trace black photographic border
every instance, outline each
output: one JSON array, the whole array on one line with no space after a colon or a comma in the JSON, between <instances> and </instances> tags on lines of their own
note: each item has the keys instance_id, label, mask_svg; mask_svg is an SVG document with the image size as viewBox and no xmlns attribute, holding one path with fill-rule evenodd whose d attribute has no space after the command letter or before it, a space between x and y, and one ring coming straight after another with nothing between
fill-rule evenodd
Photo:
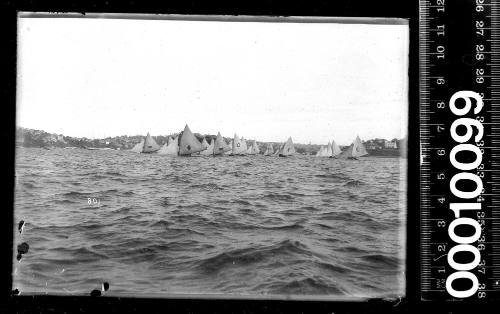
<instances>
[{"instance_id":1,"label":"black photographic border","mask_svg":"<svg viewBox=\"0 0 500 314\"><path fill-rule=\"evenodd\" d=\"M7 53L2 60L2 68L8 82L1 87L2 107L0 138L7 148L3 155L2 180L2 197L4 208L1 231L5 265L2 269L3 296L6 302L0 301L0 312L4 308L12 311L26 313L64 312L71 313L88 313L101 312L114 313L135 312L139 313L174 312L196 313L201 312L212 312L259 313L263 312L282 313L381 313L445 310L447 304L421 303L419 293L419 166L418 53L418 0L360 1L352 0L293 2L280 3L272 0L251 3L194 1L183 1L147 4L139 1L51 1L37 2L33 1L2 2L0 17L3 22L4 48ZM406 276L406 296L399 300L372 299L363 301L296 301L261 299L192 298L186 297L173 299L42 295L34 296L12 296L12 270L11 257L13 253L13 221L16 109L16 84L17 14L22 11L30 12L126 13L151 14L258 16L285 17L291 16L318 17L372 17L409 19L410 31L408 154Z\"/></svg>"}]
</instances>

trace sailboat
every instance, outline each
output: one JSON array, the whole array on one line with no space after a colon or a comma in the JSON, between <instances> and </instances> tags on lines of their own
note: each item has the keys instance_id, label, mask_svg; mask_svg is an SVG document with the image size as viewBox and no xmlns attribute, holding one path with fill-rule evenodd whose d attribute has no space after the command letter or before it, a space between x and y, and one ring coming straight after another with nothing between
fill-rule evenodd
<instances>
[{"instance_id":1,"label":"sailboat","mask_svg":"<svg viewBox=\"0 0 500 314\"><path fill-rule=\"evenodd\" d=\"M242 136L241 140L242 154L244 155L248 154L248 147L245 139Z\"/></svg>"},{"instance_id":2,"label":"sailboat","mask_svg":"<svg viewBox=\"0 0 500 314\"><path fill-rule=\"evenodd\" d=\"M260 151L256 143L256 141L254 141L252 145L248 147L246 153L249 155L255 155L259 153Z\"/></svg>"},{"instance_id":3,"label":"sailboat","mask_svg":"<svg viewBox=\"0 0 500 314\"><path fill-rule=\"evenodd\" d=\"M212 137L210 145L204 150L200 152L200 155L207 156L213 155L214 149L215 139L213 138Z\"/></svg>"},{"instance_id":4,"label":"sailboat","mask_svg":"<svg viewBox=\"0 0 500 314\"><path fill-rule=\"evenodd\" d=\"M260 150L258 146L256 141L254 141L252 147L252 153L255 154L260 154Z\"/></svg>"},{"instance_id":5,"label":"sailboat","mask_svg":"<svg viewBox=\"0 0 500 314\"><path fill-rule=\"evenodd\" d=\"M368 155L368 153L365 148L360 139L358 135L353 143L344 151L339 155L339 158L356 159L360 157Z\"/></svg>"},{"instance_id":6,"label":"sailboat","mask_svg":"<svg viewBox=\"0 0 500 314\"><path fill-rule=\"evenodd\" d=\"M279 151L279 157L284 157L293 155L295 153L295 149L291 137L289 137L287 141Z\"/></svg>"},{"instance_id":7,"label":"sailboat","mask_svg":"<svg viewBox=\"0 0 500 314\"><path fill-rule=\"evenodd\" d=\"M248 147L245 153L248 155L253 155L252 146Z\"/></svg>"},{"instance_id":8,"label":"sailboat","mask_svg":"<svg viewBox=\"0 0 500 314\"><path fill-rule=\"evenodd\" d=\"M140 143L137 144L130 150L137 153L141 153L144 146L144 138L142 138Z\"/></svg>"},{"instance_id":9,"label":"sailboat","mask_svg":"<svg viewBox=\"0 0 500 314\"><path fill-rule=\"evenodd\" d=\"M157 153L160 154L164 154L164 152L168 146L168 138L166 142L166 143L162 145L160 149L159 149Z\"/></svg>"},{"instance_id":10,"label":"sailboat","mask_svg":"<svg viewBox=\"0 0 500 314\"><path fill-rule=\"evenodd\" d=\"M221 135L219 131L215 140L214 148L213 151L213 155L222 155L223 153L228 151L232 149L232 148L229 147Z\"/></svg>"},{"instance_id":11,"label":"sailboat","mask_svg":"<svg viewBox=\"0 0 500 314\"><path fill-rule=\"evenodd\" d=\"M180 136L179 143L179 155L184 156L188 156L192 154L197 152L201 152L203 150L202 145L199 141L194 135L189 128L187 124L186 125L184 129L184 130Z\"/></svg>"},{"instance_id":12,"label":"sailboat","mask_svg":"<svg viewBox=\"0 0 500 314\"><path fill-rule=\"evenodd\" d=\"M201 155L201 152L207 149L209 145L208 142L207 142L205 137L203 137L203 139L201 143L201 144L203 150L199 152L192 154L195 155Z\"/></svg>"},{"instance_id":13,"label":"sailboat","mask_svg":"<svg viewBox=\"0 0 500 314\"><path fill-rule=\"evenodd\" d=\"M243 141L235 133L232 146L232 155L241 155L245 153L246 149L243 148Z\"/></svg>"},{"instance_id":14,"label":"sailboat","mask_svg":"<svg viewBox=\"0 0 500 314\"><path fill-rule=\"evenodd\" d=\"M140 143L136 144L131 150L131 151L139 153L152 153L157 151L161 148L160 147L156 142L150 135L148 131L146 138L141 139Z\"/></svg>"},{"instance_id":15,"label":"sailboat","mask_svg":"<svg viewBox=\"0 0 500 314\"><path fill-rule=\"evenodd\" d=\"M264 153L264 156L268 156L273 154L274 152L273 147L271 143L268 143L266 149Z\"/></svg>"},{"instance_id":16,"label":"sailboat","mask_svg":"<svg viewBox=\"0 0 500 314\"><path fill-rule=\"evenodd\" d=\"M178 140L180 139L177 137L174 139L170 139L168 142L167 140L168 144L165 144L158 152L158 154L163 155L178 155L179 149Z\"/></svg>"},{"instance_id":17,"label":"sailboat","mask_svg":"<svg viewBox=\"0 0 500 314\"><path fill-rule=\"evenodd\" d=\"M152 153L157 151L161 148L151 136L148 131L142 151L142 153Z\"/></svg>"},{"instance_id":18,"label":"sailboat","mask_svg":"<svg viewBox=\"0 0 500 314\"><path fill-rule=\"evenodd\" d=\"M327 147L326 156L328 156L328 157L333 155L332 145L331 142L328 142Z\"/></svg>"},{"instance_id":19,"label":"sailboat","mask_svg":"<svg viewBox=\"0 0 500 314\"><path fill-rule=\"evenodd\" d=\"M328 156L331 158L336 158L339 154L343 153L342 152L340 148L335 142L336 141L332 140L332 155Z\"/></svg>"},{"instance_id":20,"label":"sailboat","mask_svg":"<svg viewBox=\"0 0 500 314\"><path fill-rule=\"evenodd\" d=\"M315 156L318 157L327 157L334 158L341 154L342 152L340 148L335 142L333 139L331 143L330 141L327 146L321 146Z\"/></svg>"},{"instance_id":21,"label":"sailboat","mask_svg":"<svg viewBox=\"0 0 500 314\"><path fill-rule=\"evenodd\" d=\"M318 157L322 157L326 156L326 147L324 146L320 146L319 150L318 151L315 156Z\"/></svg>"}]
</instances>

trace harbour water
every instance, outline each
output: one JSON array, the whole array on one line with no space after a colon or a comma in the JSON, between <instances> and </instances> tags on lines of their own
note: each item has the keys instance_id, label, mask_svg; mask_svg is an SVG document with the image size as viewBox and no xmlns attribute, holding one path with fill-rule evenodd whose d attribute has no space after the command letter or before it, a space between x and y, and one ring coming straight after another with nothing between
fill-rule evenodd
<instances>
[{"instance_id":1,"label":"harbour water","mask_svg":"<svg viewBox=\"0 0 500 314\"><path fill-rule=\"evenodd\" d=\"M111 285L107 295L136 296L183 294L211 294L269 296L275 295L320 296L333 299L347 297L393 297L404 295L405 233L405 185L406 159L365 157L357 161L297 156L283 158L268 156L175 157L110 150L102 151L60 149L18 148L16 154L15 223L15 245L24 242L29 243L29 251L19 262L13 257L13 289L18 288L22 294L36 293L86 295L105 281ZM17 223L20 219L26 222L22 235L17 230Z\"/></svg>"}]
</instances>

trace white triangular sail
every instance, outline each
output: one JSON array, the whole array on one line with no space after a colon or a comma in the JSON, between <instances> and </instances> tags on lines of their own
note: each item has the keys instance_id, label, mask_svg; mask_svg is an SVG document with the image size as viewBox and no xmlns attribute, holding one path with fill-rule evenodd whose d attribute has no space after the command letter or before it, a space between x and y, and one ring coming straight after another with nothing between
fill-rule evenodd
<instances>
[{"instance_id":1,"label":"white triangular sail","mask_svg":"<svg viewBox=\"0 0 500 314\"><path fill-rule=\"evenodd\" d=\"M328 157L330 156L334 156L333 155L332 145L331 142L328 142L326 154Z\"/></svg>"},{"instance_id":2,"label":"white triangular sail","mask_svg":"<svg viewBox=\"0 0 500 314\"><path fill-rule=\"evenodd\" d=\"M202 146L198 139L196 138L189 128L187 124L179 140L179 155L190 155L194 153L202 151Z\"/></svg>"},{"instance_id":3,"label":"white triangular sail","mask_svg":"<svg viewBox=\"0 0 500 314\"><path fill-rule=\"evenodd\" d=\"M341 158L347 158L356 159L360 157L364 156L368 154L364 146L358 136L357 136L353 143L345 150L338 156Z\"/></svg>"},{"instance_id":4,"label":"white triangular sail","mask_svg":"<svg viewBox=\"0 0 500 314\"><path fill-rule=\"evenodd\" d=\"M225 152L229 151L230 149L229 147L219 132L215 141L213 153L215 155L221 155Z\"/></svg>"},{"instance_id":5,"label":"white triangular sail","mask_svg":"<svg viewBox=\"0 0 500 314\"><path fill-rule=\"evenodd\" d=\"M232 154L235 155L240 155L244 153L247 150L243 148L243 141L235 134L233 141L232 150Z\"/></svg>"},{"instance_id":6,"label":"white triangular sail","mask_svg":"<svg viewBox=\"0 0 500 314\"><path fill-rule=\"evenodd\" d=\"M167 143L167 145L170 144L173 140L173 139L170 135L167 139L166 145Z\"/></svg>"},{"instance_id":7,"label":"white triangular sail","mask_svg":"<svg viewBox=\"0 0 500 314\"><path fill-rule=\"evenodd\" d=\"M279 156L289 156L294 154L295 153L295 149L291 137L289 137L287 141L280 150L279 152Z\"/></svg>"},{"instance_id":8,"label":"white triangular sail","mask_svg":"<svg viewBox=\"0 0 500 314\"><path fill-rule=\"evenodd\" d=\"M266 151L264 153L265 156L268 156L273 154L274 152L274 151L273 147L271 143L268 143L266 147Z\"/></svg>"},{"instance_id":9,"label":"white triangular sail","mask_svg":"<svg viewBox=\"0 0 500 314\"><path fill-rule=\"evenodd\" d=\"M252 147L252 153L255 154L260 154L260 151L259 146L258 146L256 141L254 141Z\"/></svg>"},{"instance_id":10,"label":"white triangular sail","mask_svg":"<svg viewBox=\"0 0 500 314\"><path fill-rule=\"evenodd\" d=\"M150 153L158 151L161 148L151 136L148 131L146 138L145 139L144 146L142 152L145 153Z\"/></svg>"},{"instance_id":11,"label":"white triangular sail","mask_svg":"<svg viewBox=\"0 0 500 314\"><path fill-rule=\"evenodd\" d=\"M210 145L204 150L200 152L200 154L206 156L213 155L214 149L215 139L213 138L212 137Z\"/></svg>"},{"instance_id":12,"label":"white triangular sail","mask_svg":"<svg viewBox=\"0 0 500 314\"><path fill-rule=\"evenodd\" d=\"M360 139L358 135L353 143L353 147L352 154L355 158L364 156L368 155L368 153L365 148Z\"/></svg>"},{"instance_id":13,"label":"white triangular sail","mask_svg":"<svg viewBox=\"0 0 500 314\"><path fill-rule=\"evenodd\" d=\"M329 157L329 153L328 146L323 146L323 150L322 155L324 157Z\"/></svg>"},{"instance_id":14,"label":"white triangular sail","mask_svg":"<svg viewBox=\"0 0 500 314\"><path fill-rule=\"evenodd\" d=\"M334 157L338 156L342 152L340 148L333 139L332 141L332 156Z\"/></svg>"},{"instance_id":15,"label":"white triangular sail","mask_svg":"<svg viewBox=\"0 0 500 314\"><path fill-rule=\"evenodd\" d=\"M342 153L342 152L340 148L336 143L333 139L330 143L329 141L327 146L321 146L317 152L315 156L318 157L335 157Z\"/></svg>"},{"instance_id":16,"label":"white triangular sail","mask_svg":"<svg viewBox=\"0 0 500 314\"><path fill-rule=\"evenodd\" d=\"M130 150L137 153L141 153L143 149L144 145L144 138L142 138L140 143L137 144Z\"/></svg>"},{"instance_id":17,"label":"white triangular sail","mask_svg":"<svg viewBox=\"0 0 500 314\"><path fill-rule=\"evenodd\" d=\"M163 153L166 149L168 146L168 144L166 143L164 144L163 144L159 150L156 152L159 154L163 154Z\"/></svg>"},{"instance_id":18,"label":"white triangular sail","mask_svg":"<svg viewBox=\"0 0 500 314\"><path fill-rule=\"evenodd\" d=\"M167 144L162 147L158 152L158 154L165 155L178 155L179 149L178 141L178 137L175 138L170 140L168 146Z\"/></svg>"}]
</instances>

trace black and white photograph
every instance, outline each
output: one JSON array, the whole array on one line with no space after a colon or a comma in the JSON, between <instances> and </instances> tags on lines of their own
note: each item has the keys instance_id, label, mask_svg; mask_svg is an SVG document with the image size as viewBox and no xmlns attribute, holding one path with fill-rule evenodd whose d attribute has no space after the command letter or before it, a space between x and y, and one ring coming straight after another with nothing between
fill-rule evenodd
<instances>
[{"instance_id":1,"label":"black and white photograph","mask_svg":"<svg viewBox=\"0 0 500 314\"><path fill-rule=\"evenodd\" d=\"M19 13L17 39L16 137L14 208L14 246L12 287L22 295L50 295L140 297L201 297L316 300L356 300L370 298L400 298L405 296L406 256L409 28L408 20L371 18L322 18L154 15L31 14Z\"/></svg>"}]
</instances>

